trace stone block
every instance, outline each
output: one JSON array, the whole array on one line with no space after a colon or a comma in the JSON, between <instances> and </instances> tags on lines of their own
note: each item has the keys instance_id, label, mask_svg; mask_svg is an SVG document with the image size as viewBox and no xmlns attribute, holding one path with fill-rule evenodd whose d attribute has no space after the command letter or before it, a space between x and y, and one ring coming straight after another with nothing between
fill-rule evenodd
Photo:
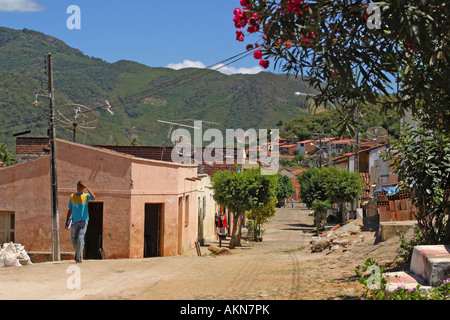
<instances>
[{"instance_id":1,"label":"stone block","mask_svg":"<svg viewBox=\"0 0 450 320\"><path fill-rule=\"evenodd\" d=\"M410 271L418 275L427 280L429 284L433 287L439 286L445 279L450 278L450 245L424 245L414 247L410 268Z\"/></svg>"},{"instance_id":2,"label":"stone block","mask_svg":"<svg viewBox=\"0 0 450 320\"><path fill-rule=\"evenodd\" d=\"M398 221L380 222L379 228L379 232L381 241L384 241L391 237L395 235L397 231L404 234L408 230L416 224L416 220L412 220L408 221Z\"/></svg>"},{"instance_id":3,"label":"stone block","mask_svg":"<svg viewBox=\"0 0 450 320\"><path fill-rule=\"evenodd\" d=\"M407 289L412 289L417 287L417 285L420 285L422 289L428 289L429 287L424 279L414 273L402 271L392 272L384 273L383 275L386 279L387 291L393 291L400 287Z\"/></svg>"}]
</instances>

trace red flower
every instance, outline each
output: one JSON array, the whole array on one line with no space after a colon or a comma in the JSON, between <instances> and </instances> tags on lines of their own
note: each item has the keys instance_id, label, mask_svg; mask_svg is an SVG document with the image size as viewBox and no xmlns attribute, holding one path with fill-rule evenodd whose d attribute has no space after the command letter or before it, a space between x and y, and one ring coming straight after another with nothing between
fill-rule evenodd
<instances>
[{"instance_id":1,"label":"red flower","mask_svg":"<svg viewBox=\"0 0 450 320\"><path fill-rule=\"evenodd\" d=\"M288 49L292 48L292 44L291 41L287 40L288 41L285 41L284 45L286 49Z\"/></svg>"},{"instance_id":2,"label":"red flower","mask_svg":"<svg viewBox=\"0 0 450 320\"><path fill-rule=\"evenodd\" d=\"M259 30L259 25L255 24L250 26L249 26L247 30L247 32L252 33L258 32Z\"/></svg>"},{"instance_id":3,"label":"red flower","mask_svg":"<svg viewBox=\"0 0 450 320\"><path fill-rule=\"evenodd\" d=\"M244 28L246 25L248 21L248 18L249 14L245 12L241 11L243 10L239 8L235 8L237 9L234 9L234 16L233 21L235 25L236 28Z\"/></svg>"},{"instance_id":4,"label":"red flower","mask_svg":"<svg viewBox=\"0 0 450 320\"><path fill-rule=\"evenodd\" d=\"M302 38L299 40L303 43L308 44L311 40L312 39L306 38Z\"/></svg>"},{"instance_id":5,"label":"red flower","mask_svg":"<svg viewBox=\"0 0 450 320\"><path fill-rule=\"evenodd\" d=\"M261 59L259 63L259 65L263 67L265 69L267 69L268 68L270 63L268 63L270 62L262 59Z\"/></svg>"},{"instance_id":6,"label":"red flower","mask_svg":"<svg viewBox=\"0 0 450 320\"><path fill-rule=\"evenodd\" d=\"M303 15L304 9L308 8L307 7L307 5L306 5L303 6L302 4L304 0L288 0L287 7L288 12L293 12L297 15Z\"/></svg>"},{"instance_id":7,"label":"red flower","mask_svg":"<svg viewBox=\"0 0 450 320\"><path fill-rule=\"evenodd\" d=\"M408 47L409 51L414 52L418 50L418 46L415 44L407 43L406 46Z\"/></svg>"},{"instance_id":8,"label":"red flower","mask_svg":"<svg viewBox=\"0 0 450 320\"><path fill-rule=\"evenodd\" d=\"M241 30L237 30L239 31L236 31L236 40L242 42L244 41L244 35L242 31Z\"/></svg>"},{"instance_id":9,"label":"red flower","mask_svg":"<svg viewBox=\"0 0 450 320\"><path fill-rule=\"evenodd\" d=\"M253 49L253 45L251 44L250 44L246 46L246 50L249 51Z\"/></svg>"},{"instance_id":10,"label":"red flower","mask_svg":"<svg viewBox=\"0 0 450 320\"><path fill-rule=\"evenodd\" d=\"M258 60L261 59L262 59L262 52L259 50L255 50L254 53L254 58Z\"/></svg>"},{"instance_id":11,"label":"red flower","mask_svg":"<svg viewBox=\"0 0 450 320\"><path fill-rule=\"evenodd\" d=\"M331 75L332 77L336 77L340 76L340 72L333 66L333 71Z\"/></svg>"},{"instance_id":12,"label":"red flower","mask_svg":"<svg viewBox=\"0 0 450 320\"><path fill-rule=\"evenodd\" d=\"M241 6L245 7L247 10L251 10L252 8L252 6L249 0L240 0L240 2Z\"/></svg>"},{"instance_id":13,"label":"red flower","mask_svg":"<svg viewBox=\"0 0 450 320\"><path fill-rule=\"evenodd\" d=\"M312 31L308 32L307 31L306 37L309 37L316 38L316 36L314 32Z\"/></svg>"}]
</instances>

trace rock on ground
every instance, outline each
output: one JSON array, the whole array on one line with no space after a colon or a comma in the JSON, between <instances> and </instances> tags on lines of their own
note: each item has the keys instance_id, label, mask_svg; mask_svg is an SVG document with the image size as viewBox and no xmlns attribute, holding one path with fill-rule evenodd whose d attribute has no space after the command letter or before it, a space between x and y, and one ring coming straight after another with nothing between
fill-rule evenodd
<instances>
[{"instance_id":1,"label":"rock on ground","mask_svg":"<svg viewBox=\"0 0 450 320\"><path fill-rule=\"evenodd\" d=\"M215 245L210 245L208 248L208 250L217 255L223 255L230 254L230 250L227 248L223 247L219 247Z\"/></svg>"}]
</instances>

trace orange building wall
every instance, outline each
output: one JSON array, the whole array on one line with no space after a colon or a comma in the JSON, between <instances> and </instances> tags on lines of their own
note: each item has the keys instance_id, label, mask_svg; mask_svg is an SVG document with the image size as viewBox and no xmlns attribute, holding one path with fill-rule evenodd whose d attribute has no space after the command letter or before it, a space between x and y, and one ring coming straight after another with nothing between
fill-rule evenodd
<instances>
[{"instance_id":1,"label":"orange building wall","mask_svg":"<svg viewBox=\"0 0 450 320\"><path fill-rule=\"evenodd\" d=\"M185 180L197 176L197 165L181 165L165 162L135 158L80 145L57 139L58 210L59 214L60 244L60 252L73 252L69 231L64 228L70 194L76 192L76 181L84 180L96 196L96 201L103 201L103 249L108 259L121 258L143 258L145 203L163 203L163 247L160 254L166 256L181 253L193 247L197 234L197 210L196 181ZM15 242L23 244L28 252L51 252L51 227L50 160L48 156L38 160L5 168L0 170L0 211L10 211L15 213ZM178 252L178 198L189 195L189 223L182 222L181 252ZM184 206L181 217L185 217Z\"/></svg>"}]
</instances>

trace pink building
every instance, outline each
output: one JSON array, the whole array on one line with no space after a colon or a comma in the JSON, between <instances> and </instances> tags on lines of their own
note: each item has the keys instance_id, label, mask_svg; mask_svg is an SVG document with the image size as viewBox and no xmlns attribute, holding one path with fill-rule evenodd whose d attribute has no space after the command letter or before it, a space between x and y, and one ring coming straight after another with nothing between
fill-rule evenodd
<instances>
[{"instance_id":1,"label":"pink building","mask_svg":"<svg viewBox=\"0 0 450 320\"><path fill-rule=\"evenodd\" d=\"M73 257L73 249L70 238L70 231L64 229L70 194L75 193L77 180L84 180L96 195L97 199L89 204L90 218L85 247L85 259L101 259L99 251L100 247L107 259L178 255L194 247L197 235L197 165L178 164L169 162L145 159L108 150L86 146L58 139L56 143L57 149L58 205L59 217L60 251L63 257ZM43 153L35 160L0 169L0 242L12 241L23 244L28 253L35 255L49 255L52 250L51 190L50 181L50 160L45 147L36 147ZM18 151L22 160L26 151Z\"/></svg>"}]
</instances>

